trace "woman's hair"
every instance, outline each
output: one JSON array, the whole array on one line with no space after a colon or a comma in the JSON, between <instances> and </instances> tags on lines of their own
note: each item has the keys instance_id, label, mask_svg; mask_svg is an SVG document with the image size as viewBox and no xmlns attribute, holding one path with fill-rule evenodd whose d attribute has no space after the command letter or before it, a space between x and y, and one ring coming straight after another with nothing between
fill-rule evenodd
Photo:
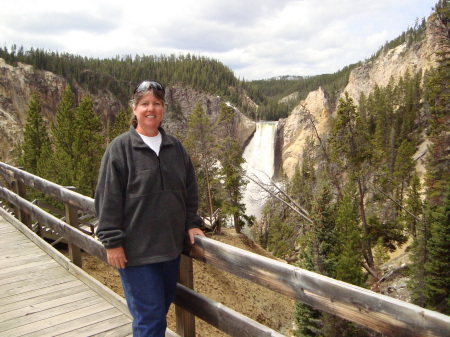
<instances>
[{"instance_id":1,"label":"woman's hair","mask_svg":"<svg viewBox=\"0 0 450 337\"><path fill-rule=\"evenodd\" d=\"M144 81L135 88L132 98L129 103L131 108L134 109L142 98L149 93L152 93L157 99L162 101L165 106L165 89L159 82L153 81ZM136 117L133 113L130 120L130 124L136 128L138 123Z\"/></svg>"}]
</instances>

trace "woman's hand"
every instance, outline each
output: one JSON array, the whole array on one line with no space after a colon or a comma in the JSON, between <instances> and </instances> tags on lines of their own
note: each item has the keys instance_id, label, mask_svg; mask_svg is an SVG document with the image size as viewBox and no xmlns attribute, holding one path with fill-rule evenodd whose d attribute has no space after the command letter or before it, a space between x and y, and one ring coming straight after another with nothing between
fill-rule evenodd
<instances>
[{"instance_id":1,"label":"woman's hand","mask_svg":"<svg viewBox=\"0 0 450 337\"><path fill-rule=\"evenodd\" d=\"M195 240L194 237L195 235L206 236L200 228L192 228L188 230L189 238L191 244L194 244Z\"/></svg>"},{"instance_id":2,"label":"woman's hand","mask_svg":"<svg viewBox=\"0 0 450 337\"><path fill-rule=\"evenodd\" d=\"M124 251L124 250L122 246L116 248L106 249L107 256L107 260L109 264L119 269L121 269L125 268L125 265L127 261Z\"/></svg>"}]
</instances>

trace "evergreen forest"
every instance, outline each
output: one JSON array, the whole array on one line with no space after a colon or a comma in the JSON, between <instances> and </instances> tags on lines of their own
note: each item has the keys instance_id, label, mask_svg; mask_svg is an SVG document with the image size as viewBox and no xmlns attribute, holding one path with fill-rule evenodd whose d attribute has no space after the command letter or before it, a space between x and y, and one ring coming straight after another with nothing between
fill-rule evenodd
<instances>
[{"instance_id":1,"label":"evergreen forest","mask_svg":"<svg viewBox=\"0 0 450 337\"><path fill-rule=\"evenodd\" d=\"M246 214L242 198L248 180L243 169L242 150L232 135L234 108L222 102L218 119L213 124L199 102L189 116L189 127L182 141L192 158L196 170L200 192L200 215L212 218L217 209L224 223L232 223L238 234L246 226L250 227L254 239L274 255L298 266L327 276L376 291L383 274L381 267L398 247L407 246L412 262L405 270L410 280L408 285L412 303L450 315L450 107L450 5L448 1L439 0L434 8L433 23L442 27L437 67L425 73L408 73L398 81L391 80L386 87L375 87L372 93L356 98L342 93L351 71L361 63L347 66L335 73L308 77L285 76L259 81L247 81L236 78L231 70L216 60L194 55L166 56L126 56L100 60L36 49L26 50L16 46L0 48L0 57L10 64L24 63L64 76L70 84L66 88L55 116L49 125L44 122L38 96L34 95L29 107L23 142L17 150L17 163L29 172L64 186L76 186L78 192L93 197L101 157L105 148L104 126L94 111L92 100L88 94L76 105L73 89L75 82L94 94L100 88L109 90L126 105L132 88L144 78L154 78L169 86L187 86L222 97L224 102L231 102L248 116L256 120L277 120L288 116L295 101L279 101L294 92L298 93L296 100L304 99L309 92L322 85L336 103L336 114L331 120L329 134L309 139L303 150L303 161L298 163L292 180L281 172L279 182L265 186L271 192L264 205L262 225ZM372 332L298 302L294 311L298 325L297 336L375 336ZM394 40L386 43L372 58L376 58L384 51L404 43L411 45L424 37L426 23L423 19ZM128 111L121 111L107 131L108 140L129 129ZM243 95L250 97L261 108L257 109L243 103ZM305 109L305 115L311 128L315 128L315 119ZM419 159L426 159L422 172L417 171ZM425 141L427 145L420 154L417 150Z\"/></svg>"}]
</instances>

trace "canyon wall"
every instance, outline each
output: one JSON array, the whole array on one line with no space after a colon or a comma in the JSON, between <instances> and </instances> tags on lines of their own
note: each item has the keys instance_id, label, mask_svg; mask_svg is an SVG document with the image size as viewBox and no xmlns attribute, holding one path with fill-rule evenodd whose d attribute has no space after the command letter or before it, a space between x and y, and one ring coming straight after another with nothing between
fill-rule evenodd
<instances>
[{"instance_id":1,"label":"canyon wall","mask_svg":"<svg viewBox=\"0 0 450 337\"><path fill-rule=\"evenodd\" d=\"M19 63L17 66L11 66L0 58L0 161L11 163L15 156L13 152L15 147L23 138L23 132L27 117L28 109L33 93L37 93L41 105L44 121L49 125L56 113L64 91L68 84L67 79L47 71L36 70L32 66ZM216 120L220 110L220 97L199 92L191 88L175 86L166 89L167 106L163 124L167 131L182 138L187 130L189 116L197 102L201 101L205 111L210 117L212 121ZM77 106L85 95L89 94L94 102L94 110L100 117L106 131L106 126L113 121L117 114L124 106L112 93L106 90L100 90L96 94L88 92L76 84L71 88L74 92ZM256 128L255 123L243 115L239 110L235 109L235 137L243 147Z\"/></svg>"},{"instance_id":2,"label":"canyon wall","mask_svg":"<svg viewBox=\"0 0 450 337\"><path fill-rule=\"evenodd\" d=\"M372 60L367 61L352 71L349 77L349 81L341 96L348 92L357 105L361 92L368 96L376 86L385 87L392 78L396 82L408 72L412 74L419 72L423 74L437 65L437 58L439 29L430 18L427 23L425 38L421 41L410 44L406 42L393 49L382 51L379 56ZM282 168L283 173L290 177L294 174L296 165L302 162L302 152L308 139L316 137L314 130L311 126L311 121L306 112L310 112L319 135L325 139L328 132L328 124L330 117L334 115L336 111L331 108L337 102L330 102L328 95L321 87L310 93L305 100L301 101L290 114L288 118L280 120L276 143L276 149L275 164L277 173Z\"/></svg>"},{"instance_id":3,"label":"canyon wall","mask_svg":"<svg viewBox=\"0 0 450 337\"><path fill-rule=\"evenodd\" d=\"M13 149L23 138L23 130L26 123L28 112L28 108L33 94L37 93L40 102L42 114L46 123L49 124L57 110L62 96L68 82L62 77L46 71L37 71L32 66L19 63L16 67L6 64L4 60L0 58L0 161L9 162L14 158ZM90 94L94 103L94 109L105 123L111 116L115 116L119 111L121 106L120 102L110 93L106 91L101 91L96 94ZM78 102L88 93L77 85L72 89L75 93L75 101Z\"/></svg>"}]
</instances>

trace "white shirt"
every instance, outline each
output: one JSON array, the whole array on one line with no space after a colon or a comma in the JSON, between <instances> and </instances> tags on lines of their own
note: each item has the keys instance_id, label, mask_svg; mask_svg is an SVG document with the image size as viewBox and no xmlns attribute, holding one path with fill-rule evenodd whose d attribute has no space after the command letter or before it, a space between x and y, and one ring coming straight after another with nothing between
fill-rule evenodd
<instances>
[{"instance_id":1,"label":"white shirt","mask_svg":"<svg viewBox=\"0 0 450 337\"><path fill-rule=\"evenodd\" d=\"M139 134L146 145L147 144L159 157L159 152L162 140L161 132L160 134L158 131L158 135L153 137L146 136L141 134Z\"/></svg>"}]
</instances>

